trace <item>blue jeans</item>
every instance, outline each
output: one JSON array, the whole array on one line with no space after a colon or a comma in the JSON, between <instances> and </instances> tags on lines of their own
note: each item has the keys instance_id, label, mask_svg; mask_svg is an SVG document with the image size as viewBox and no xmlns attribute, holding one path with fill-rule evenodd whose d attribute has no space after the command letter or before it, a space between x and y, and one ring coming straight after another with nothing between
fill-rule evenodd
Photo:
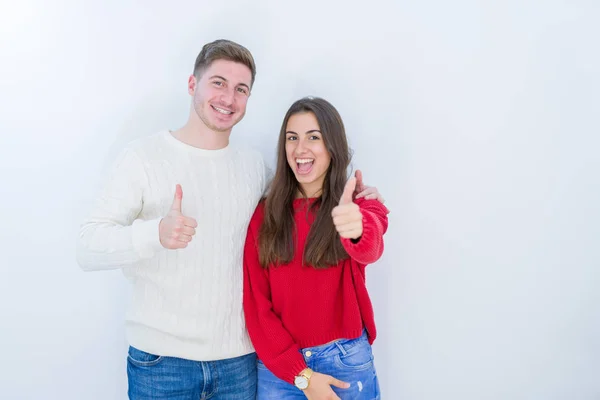
<instances>
[{"instance_id":1,"label":"blue jeans","mask_svg":"<svg viewBox=\"0 0 600 400\"><path fill-rule=\"evenodd\" d=\"M344 339L320 346L301 349L308 367L314 371L332 376L351 385L349 389L342 389L332 386L335 393L343 400L357 399L364 400L380 400L380 390L373 359L372 349L364 332L360 338L348 340ZM304 393L293 385L278 378L269 371L259 359L258 364L258 387L257 400L306 399Z\"/></svg>"},{"instance_id":2,"label":"blue jeans","mask_svg":"<svg viewBox=\"0 0 600 400\"><path fill-rule=\"evenodd\" d=\"M257 372L256 367L256 354L252 353L244 356L224 360L201 362L172 357L166 357L155 355L142 351L130 346L127 359L128 389L129 399L134 400L167 399L172 400L254 400L256 395Z\"/></svg>"}]
</instances>

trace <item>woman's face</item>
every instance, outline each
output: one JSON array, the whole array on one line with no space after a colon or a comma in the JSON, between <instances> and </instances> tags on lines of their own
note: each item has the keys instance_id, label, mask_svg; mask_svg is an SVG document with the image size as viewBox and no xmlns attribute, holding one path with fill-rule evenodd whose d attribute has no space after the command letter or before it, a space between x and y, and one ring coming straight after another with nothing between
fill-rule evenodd
<instances>
[{"instance_id":1,"label":"woman's face","mask_svg":"<svg viewBox=\"0 0 600 400\"><path fill-rule=\"evenodd\" d=\"M318 196L321 192L326 174L330 165L331 159L330 155L326 148L318 122L315 116L312 112L303 112L292 115L289 119L286 128L286 137L285 148L287 161L297 180L307 196L312 197Z\"/></svg>"}]
</instances>

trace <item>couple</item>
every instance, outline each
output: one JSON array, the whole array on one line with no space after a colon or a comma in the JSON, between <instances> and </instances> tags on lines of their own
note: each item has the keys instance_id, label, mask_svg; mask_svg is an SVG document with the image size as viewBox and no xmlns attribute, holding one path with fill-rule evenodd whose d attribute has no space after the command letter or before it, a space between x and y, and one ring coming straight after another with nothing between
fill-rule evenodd
<instances>
[{"instance_id":1,"label":"couple","mask_svg":"<svg viewBox=\"0 0 600 400\"><path fill-rule=\"evenodd\" d=\"M273 179L259 152L235 149L228 144L232 127L243 118L256 73L253 57L245 47L231 41L218 40L203 46L187 84L192 101L188 123L176 132L164 131L132 143L117 157L102 192L80 231L76 258L83 270L122 269L133 285L126 320L127 339L130 345L127 360L130 399L339 399L379 399L379 388L370 348L376 334L371 303L365 285L365 265L376 261L382 254L388 211L376 189L364 186L359 170L349 181L346 174L350 159L343 123L336 109L324 99L306 98L296 101L285 115L279 138L277 166Z\"/></svg>"}]
</instances>

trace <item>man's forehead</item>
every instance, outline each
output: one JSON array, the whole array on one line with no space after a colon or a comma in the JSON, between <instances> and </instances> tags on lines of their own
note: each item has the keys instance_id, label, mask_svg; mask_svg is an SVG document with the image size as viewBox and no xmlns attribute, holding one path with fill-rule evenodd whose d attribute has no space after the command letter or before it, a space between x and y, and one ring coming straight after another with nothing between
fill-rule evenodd
<instances>
[{"instance_id":1,"label":"man's forehead","mask_svg":"<svg viewBox=\"0 0 600 400\"><path fill-rule=\"evenodd\" d=\"M251 70L245 65L238 62L221 59L212 62L205 71L204 73L209 79L214 76L217 76L229 81L236 81L236 83L243 83L249 86L251 79Z\"/></svg>"}]
</instances>

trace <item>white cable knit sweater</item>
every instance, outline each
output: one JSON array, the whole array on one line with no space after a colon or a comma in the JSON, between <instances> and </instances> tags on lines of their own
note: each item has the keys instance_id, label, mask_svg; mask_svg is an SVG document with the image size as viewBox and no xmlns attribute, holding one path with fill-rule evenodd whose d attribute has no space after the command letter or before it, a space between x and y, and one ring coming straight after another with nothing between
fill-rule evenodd
<instances>
[{"instance_id":1,"label":"white cable knit sweater","mask_svg":"<svg viewBox=\"0 0 600 400\"><path fill-rule=\"evenodd\" d=\"M218 150L204 150L187 145L176 139L167 130L132 143L121 154L115 162L107 183L92 212L82 225L78 242L77 259L83 270L100 270L121 268L132 284L132 297L126 319L127 338L132 346L150 353L202 361L225 359L250 353L254 350L245 328L242 304L242 254L248 223L259 200L267 187L269 172L259 152L228 148ZM182 213L198 221L195 237L186 249L164 250L159 241L158 224L170 209L178 182L183 188Z\"/></svg>"}]
</instances>

